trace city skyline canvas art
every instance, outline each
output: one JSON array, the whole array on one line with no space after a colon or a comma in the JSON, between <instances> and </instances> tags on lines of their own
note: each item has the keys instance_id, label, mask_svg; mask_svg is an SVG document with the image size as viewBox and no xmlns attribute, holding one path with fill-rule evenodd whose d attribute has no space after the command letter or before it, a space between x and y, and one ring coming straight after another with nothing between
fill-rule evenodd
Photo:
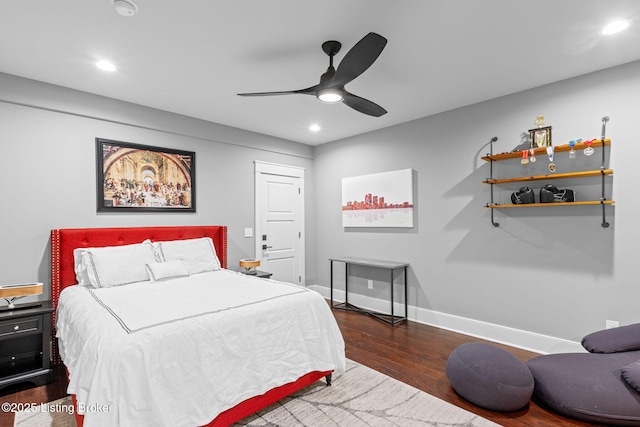
<instances>
[{"instance_id":1,"label":"city skyline canvas art","mask_svg":"<svg viewBox=\"0 0 640 427\"><path fill-rule=\"evenodd\" d=\"M344 178L342 180L342 217L343 227L400 227L409 228L413 227L413 169L408 169Z\"/></svg>"}]
</instances>

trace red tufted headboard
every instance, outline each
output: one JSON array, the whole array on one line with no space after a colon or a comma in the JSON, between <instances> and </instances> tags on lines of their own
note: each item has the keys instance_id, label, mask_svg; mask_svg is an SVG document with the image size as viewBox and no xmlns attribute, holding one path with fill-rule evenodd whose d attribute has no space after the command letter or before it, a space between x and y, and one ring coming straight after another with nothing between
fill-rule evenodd
<instances>
[{"instance_id":1,"label":"red tufted headboard","mask_svg":"<svg viewBox=\"0 0 640 427\"><path fill-rule=\"evenodd\" d=\"M205 237L209 237L213 240L217 255L223 268L227 268L227 226L164 226L160 227L101 228L51 229L51 294L53 306L57 309L59 294L65 287L75 285L76 281L74 267L73 250L77 248L115 246L139 243L147 239L154 241L179 240ZM60 360L57 347L57 341L53 338L53 358L54 364L59 364ZM53 329L55 338L55 312L54 310L53 323Z\"/></svg>"}]
</instances>

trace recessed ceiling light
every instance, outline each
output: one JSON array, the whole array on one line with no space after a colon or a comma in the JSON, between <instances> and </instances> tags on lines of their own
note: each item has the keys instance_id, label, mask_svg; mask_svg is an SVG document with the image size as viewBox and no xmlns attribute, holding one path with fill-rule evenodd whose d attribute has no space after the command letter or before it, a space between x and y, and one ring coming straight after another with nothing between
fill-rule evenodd
<instances>
[{"instance_id":1,"label":"recessed ceiling light","mask_svg":"<svg viewBox=\"0 0 640 427\"><path fill-rule=\"evenodd\" d=\"M614 34L620 32L624 30L630 25L630 21L626 20L619 20L621 21L616 21L611 23L604 27L602 31L603 36L604 35L609 35Z\"/></svg>"},{"instance_id":2,"label":"recessed ceiling light","mask_svg":"<svg viewBox=\"0 0 640 427\"><path fill-rule=\"evenodd\" d=\"M100 69L106 71L112 72L116 70L116 68L114 64L109 61L103 60L96 62L96 66Z\"/></svg>"},{"instance_id":3,"label":"recessed ceiling light","mask_svg":"<svg viewBox=\"0 0 640 427\"><path fill-rule=\"evenodd\" d=\"M321 127L317 124L313 124L309 126L309 130L313 132L317 132L320 131Z\"/></svg>"}]
</instances>

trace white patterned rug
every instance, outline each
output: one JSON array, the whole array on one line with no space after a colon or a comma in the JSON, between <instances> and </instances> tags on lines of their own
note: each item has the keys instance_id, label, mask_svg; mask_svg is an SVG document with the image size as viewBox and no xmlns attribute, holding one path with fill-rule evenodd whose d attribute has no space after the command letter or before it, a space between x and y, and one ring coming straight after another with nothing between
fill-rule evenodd
<instances>
[{"instance_id":1,"label":"white patterned rug","mask_svg":"<svg viewBox=\"0 0 640 427\"><path fill-rule=\"evenodd\" d=\"M290 396L239 422L234 426L269 427L323 427L327 426L368 427L372 426L379 427L391 426L402 427L424 426L451 427L486 427L499 425L477 415L448 403L410 386L353 361L347 360L347 370L345 374L335 378L329 388L322 382L317 382ZM63 398L48 405L59 405L60 411L27 413L21 412L16 413L15 427L59 427L76 426L73 416L63 409L71 402L70 398Z\"/></svg>"}]
</instances>

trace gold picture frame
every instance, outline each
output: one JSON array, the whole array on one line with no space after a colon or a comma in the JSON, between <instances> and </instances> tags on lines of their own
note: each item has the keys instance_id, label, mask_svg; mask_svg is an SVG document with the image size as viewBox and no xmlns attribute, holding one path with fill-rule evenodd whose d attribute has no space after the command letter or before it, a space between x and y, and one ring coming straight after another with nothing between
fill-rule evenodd
<instances>
[{"instance_id":1,"label":"gold picture frame","mask_svg":"<svg viewBox=\"0 0 640 427\"><path fill-rule=\"evenodd\" d=\"M540 148L545 147L552 146L552 136L551 132L552 128L550 125L546 127L541 127L529 130L530 136L530 148Z\"/></svg>"}]
</instances>

